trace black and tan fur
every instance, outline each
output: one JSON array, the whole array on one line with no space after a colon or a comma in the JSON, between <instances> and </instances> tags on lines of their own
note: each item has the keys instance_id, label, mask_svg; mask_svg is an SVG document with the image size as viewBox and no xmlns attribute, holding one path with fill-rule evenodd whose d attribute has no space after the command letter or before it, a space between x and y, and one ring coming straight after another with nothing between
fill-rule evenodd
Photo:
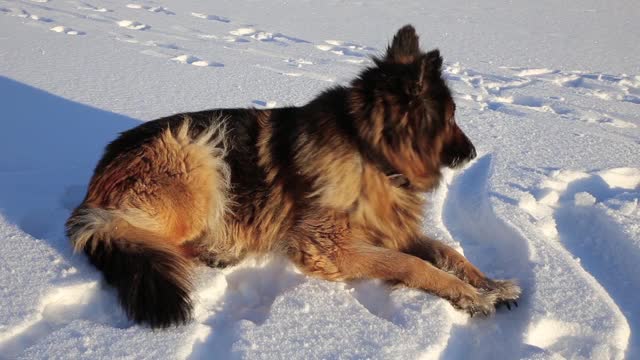
<instances>
[{"instance_id":1,"label":"black and tan fur","mask_svg":"<svg viewBox=\"0 0 640 360\"><path fill-rule=\"evenodd\" d=\"M492 313L497 304L515 302L521 291L513 281L491 281L455 250L422 234L423 193L435 189L441 178L441 167L457 167L476 156L474 146L455 123L455 104L441 74L442 59L437 49L424 54L418 47L418 38L412 26L405 26L397 33L383 58L375 59L375 65L363 71L349 86L329 89L304 106L266 110L246 109L223 109L180 114L148 122L126 132L108 146L96 169L83 202L67 221L67 233L77 251L83 251L117 291L121 303L131 319L157 328L188 322L192 311L190 274L198 259L214 267L234 264L247 256L276 252L289 257L304 273L330 280L377 278L424 290L448 300L452 305L469 313Z\"/></svg>"}]
</instances>

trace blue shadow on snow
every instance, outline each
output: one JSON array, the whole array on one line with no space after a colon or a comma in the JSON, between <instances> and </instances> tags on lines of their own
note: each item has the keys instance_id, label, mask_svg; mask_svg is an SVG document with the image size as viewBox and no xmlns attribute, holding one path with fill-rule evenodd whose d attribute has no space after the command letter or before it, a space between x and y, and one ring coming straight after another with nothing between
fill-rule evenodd
<instances>
[{"instance_id":1,"label":"blue shadow on snow","mask_svg":"<svg viewBox=\"0 0 640 360\"><path fill-rule=\"evenodd\" d=\"M115 138L118 133L139 124L137 120L66 99L5 77L0 76L0 183L0 215L34 237L44 240L59 252L68 253L70 248L62 233L63 224L71 209L81 201L89 178L107 143Z\"/></svg>"}]
</instances>

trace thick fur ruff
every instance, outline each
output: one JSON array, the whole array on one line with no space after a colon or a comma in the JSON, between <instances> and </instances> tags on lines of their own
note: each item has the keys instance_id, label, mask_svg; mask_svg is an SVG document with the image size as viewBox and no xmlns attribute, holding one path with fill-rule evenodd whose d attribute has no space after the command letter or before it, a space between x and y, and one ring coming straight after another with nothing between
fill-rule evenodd
<instances>
[{"instance_id":1,"label":"thick fur ruff","mask_svg":"<svg viewBox=\"0 0 640 360\"><path fill-rule=\"evenodd\" d=\"M476 156L474 146L455 123L455 104L441 73L442 59L438 51L421 52L415 30L407 25L398 31L384 57L374 59L376 65L364 70L349 86L329 89L304 106L265 110L247 109L221 109L179 114L145 123L126 132L108 146L96 168L84 200L67 221L67 233L76 250L83 251L118 291L119 300L132 320L158 328L186 322L191 316L190 269L199 261L212 266L232 265L246 256L277 252L290 258L304 273L330 280L377 278L421 289L449 300L456 307L472 314L493 312L497 304L515 302L521 291L514 282L490 280L456 251L420 233L425 192L434 189L440 181L442 167L457 167Z\"/></svg>"}]
</instances>

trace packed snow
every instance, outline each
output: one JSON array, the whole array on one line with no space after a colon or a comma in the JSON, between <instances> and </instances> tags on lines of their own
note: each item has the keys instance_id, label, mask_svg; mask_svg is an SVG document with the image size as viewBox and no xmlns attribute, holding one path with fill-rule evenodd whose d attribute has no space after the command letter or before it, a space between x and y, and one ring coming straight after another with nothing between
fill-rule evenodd
<instances>
[{"instance_id":1,"label":"packed snow","mask_svg":"<svg viewBox=\"0 0 640 360\"><path fill-rule=\"evenodd\" d=\"M138 359L277 358L302 359L364 358L423 359L640 359L640 167L640 48L638 43L640 7L636 1L468 1L460 0L288 1L206 2L191 0L148 1L94 0L0 0L0 359L86 358L91 359L134 358ZM218 107L272 107L303 104L327 87L345 83L383 51L395 31L407 22L416 25L425 49L439 47L446 59L445 73L458 101L458 121L478 148L479 158L458 172L448 171L440 188L429 196L424 227L428 234L455 247L493 278L516 278L523 287L523 298L512 312L502 307L493 317L467 317L441 299L415 290L388 287L377 281L334 283L305 277L283 258L251 259L228 269L198 268L195 319L188 325L157 332L130 322L119 308L115 295L82 255L74 255L62 229L65 219L83 197L90 174L106 143L121 131L162 115Z\"/></svg>"}]
</instances>

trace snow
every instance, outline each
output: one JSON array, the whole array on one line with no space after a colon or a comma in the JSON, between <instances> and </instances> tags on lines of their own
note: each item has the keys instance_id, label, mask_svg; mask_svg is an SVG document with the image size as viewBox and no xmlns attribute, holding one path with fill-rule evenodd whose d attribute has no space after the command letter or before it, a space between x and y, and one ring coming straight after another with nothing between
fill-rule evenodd
<instances>
[{"instance_id":1,"label":"snow","mask_svg":"<svg viewBox=\"0 0 640 360\"><path fill-rule=\"evenodd\" d=\"M636 46L640 8L635 1L512 1L490 0L477 3L462 1L318 1L202 2L191 0L150 1L0 0L0 359L33 358L290 358L597 359L640 358L640 206L640 47ZM301 105L331 85L345 83L381 52L397 28L408 22L417 26L424 48L439 47L446 59L445 73L458 101L458 121L478 148L479 157L462 171L449 171L425 210L425 232L459 250L492 277L518 279L525 291L519 307L511 311L501 308L494 317L469 319L442 300L415 290L388 287L376 281L332 283L305 277L283 258L250 259L230 269L198 269L194 322L159 332L131 323L119 308L114 293L81 255L74 255L62 229L65 218L83 196L90 174L105 144L120 132L144 121L176 112L216 107Z\"/></svg>"},{"instance_id":2,"label":"snow","mask_svg":"<svg viewBox=\"0 0 640 360\"><path fill-rule=\"evenodd\" d=\"M602 171L598 174L610 187L615 188L620 188L632 190L636 188L640 185L640 169L634 168L615 168L611 169Z\"/></svg>"}]
</instances>

